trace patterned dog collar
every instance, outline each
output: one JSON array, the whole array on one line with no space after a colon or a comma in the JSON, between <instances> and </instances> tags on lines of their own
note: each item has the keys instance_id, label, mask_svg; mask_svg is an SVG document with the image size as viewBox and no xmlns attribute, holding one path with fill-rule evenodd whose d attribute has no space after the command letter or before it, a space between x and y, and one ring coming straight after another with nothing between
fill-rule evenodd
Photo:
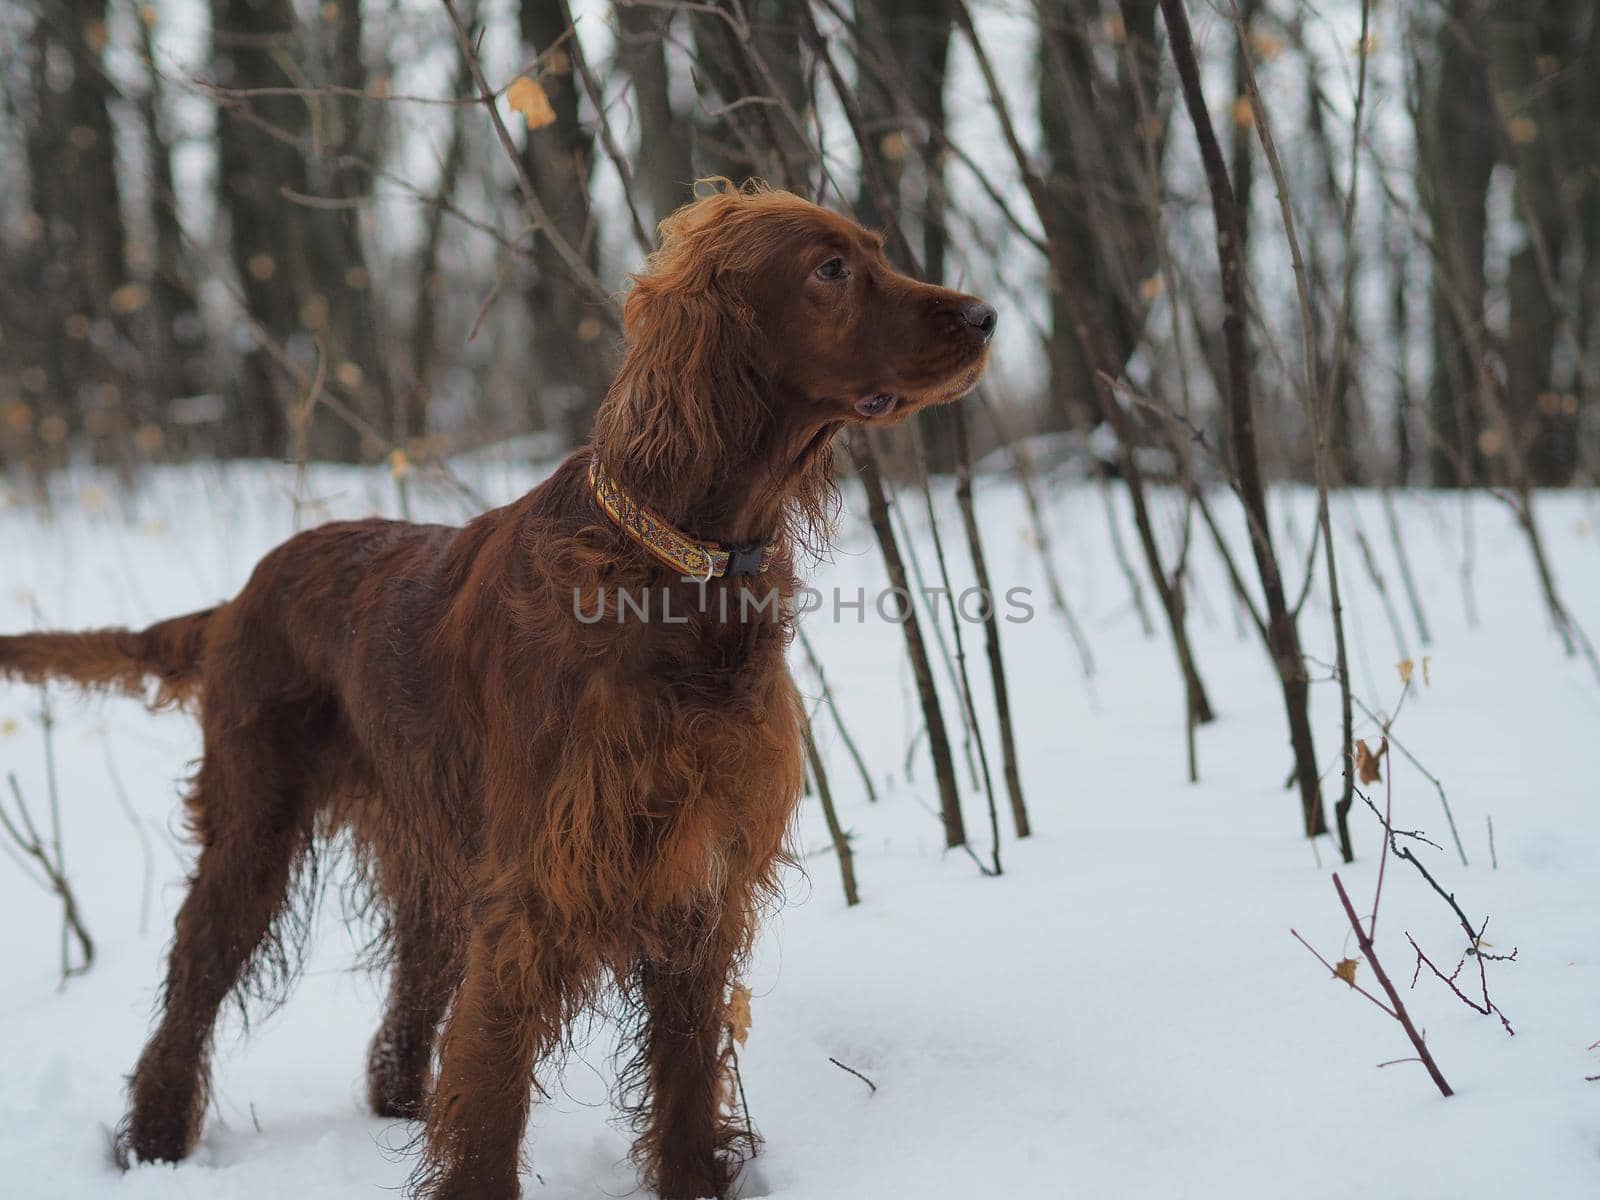
<instances>
[{"instance_id":1,"label":"patterned dog collar","mask_svg":"<svg viewBox=\"0 0 1600 1200\"><path fill-rule=\"evenodd\" d=\"M648 508L636 502L605 472L596 454L591 460L589 475L590 487L600 507L615 524L664 564L685 576L703 581L722 576L752 575L766 572L776 552L772 544L743 547L731 547L692 538L680 532Z\"/></svg>"}]
</instances>

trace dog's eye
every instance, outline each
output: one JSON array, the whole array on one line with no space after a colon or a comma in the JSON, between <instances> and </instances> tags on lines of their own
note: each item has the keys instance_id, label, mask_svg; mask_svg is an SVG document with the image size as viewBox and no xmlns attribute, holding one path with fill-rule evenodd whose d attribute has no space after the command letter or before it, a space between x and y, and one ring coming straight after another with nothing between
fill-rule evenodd
<instances>
[{"instance_id":1,"label":"dog's eye","mask_svg":"<svg viewBox=\"0 0 1600 1200\"><path fill-rule=\"evenodd\" d=\"M825 280L839 280L848 277L849 272L841 258L834 258L821 265L816 271L817 276Z\"/></svg>"}]
</instances>

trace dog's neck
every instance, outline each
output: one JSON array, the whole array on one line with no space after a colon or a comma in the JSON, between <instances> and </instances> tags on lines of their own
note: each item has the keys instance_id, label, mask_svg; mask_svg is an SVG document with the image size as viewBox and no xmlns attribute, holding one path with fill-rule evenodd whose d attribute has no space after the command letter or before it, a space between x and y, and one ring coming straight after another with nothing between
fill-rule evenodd
<instances>
[{"instance_id":1,"label":"dog's neck","mask_svg":"<svg viewBox=\"0 0 1600 1200\"><path fill-rule=\"evenodd\" d=\"M831 444L843 422L807 415L806 406L786 403L787 398L774 395L763 405L764 417L758 428L721 450L685 446L679 461L665 466L648 459L636 446L601 444L596 447L606 471L635 499L691 538L733 546L775 543L794 532L823 533L831 513Z\"/></svg>"}]
</instances>

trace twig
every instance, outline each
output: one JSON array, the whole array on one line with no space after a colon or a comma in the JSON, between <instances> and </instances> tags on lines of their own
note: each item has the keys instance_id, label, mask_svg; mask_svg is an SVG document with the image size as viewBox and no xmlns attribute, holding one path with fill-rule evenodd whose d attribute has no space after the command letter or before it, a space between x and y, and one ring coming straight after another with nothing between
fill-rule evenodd
<instances>
[{"instance_id":1,"label":"twig","mask_svg":"<svg viewBox=\"0 0 1600 1200\"><path fill-rule=\"evenodd\" d=\"M986 650L1002 752L1003 769L1016 835L1019 839L1030 836L1031 826L1023 794L1011 715L1009 692L1004 668L994 596L973 499L970 454L965 413L957 407L948 413L955 427L957 478L955 495L961 515L978 588L985 605L983 617Z\"/></svg>"},{"instance_id":2,"label":"twig","mask_svg":"<svg viewBox=\"0 0 1600 1200\"><path fill-rule=\"evenodd\" d=\"M1329 972L1331 977L1340 979L1352 990L1366 998L1391 1017L1396 1017L1394 1010L1367 990L1354 982L1353 978L1341 973L1331 964L1295 930L1290 928L1291 935L1315 957Z\"/></svg>"},{"instance_id":3,"label":"twig","mask_svg":"<svg viewBox=\"0 0 1600 1200\"><path fill-rule=\"evenodd\" d=\"M8 773L8 785L17 810L17 823L0 804L0 826L17 847L43 871L45 884L61 901L63 914L60 987L64 987L70 978L86 973L93 964L94 944L82 920L75 895L62 865L63 856L59 827L55 828L55 843L48 851L25 802L15 773ZM81 952L81 964L72 967L68 954L68 933L77 939Z\"/></svg>"},{"instance_id":4,"label":"twig","mask_svg":"<svg viewBox=\"0 0 1600 1200\"><path fill-rule=\"evenodd\" d=\"M1179 76L1183 97L1199 146L1210 195L1223 300L1222 332L1228 368L1224 410L1234 471L1250 520L1251 545L1266 604L1270 651L1281 686L1294 756L1305 834L1310 839L1327 831L1308 709L1308 689L1298 628L1286 599L1280 562L1271 541L1267 504L1255 428L1256 415L1245 323L1246 293L1245 266L1241 252L1238 207L1205 99L1188 15L1182 0L1160 0L1170 51ZM1347 843L1340 846L1349 859Z\"/></svg>"},{"instance_id":5,"label":"twig","mask_svg":"<svg viewBox=\"0 0 1600 1200\"><path fill-rule=\"evenodd\" d=\"M489 85L483 71L481 61L453 0L442 0L481 101L490 118L498 141L513 166L515 179L531 224L550 244L575 282L587 292L599 315L614 327L620 329L621 321L617 300L601 283L581 253L558 230L538 194L497 106L497 93Z\"/></svg>"},{"instance_id":6,"label":"twig","mask_svg":"<svg viewBox=\"0 0 1600 1200\"><path fill-rule=\"evenodd\" d=\"M1391 489L1384 487L1379 490L1391 543L1398 563L1401 577L1422 646L1427 649L1431 644L1431 637L1417 586L1410 567L1409 559L1400 530Z\"/></svg>"},{"instance_id":7,"label":"twig","mask_svg":"<svg viewBox=\"0 0 1600 1200\"><path fill-rule=\"evenodd\" d=\"M928 735L938 789L947 849L966 845L967 840L953 760L931 666L914 604L908 604L902 627L912 665ZM910 596L904 560L893 530L888 499L877 456L868 436L851 436L848 444L867 498L869 521L883 556L890 583L897 593Z\"/></svg>"},{"instance_id":8,"label":"twig","mask_svg":"<svg viewBox=\"0 0 1600 1200\"><path fill-rule=\"evenodd\" d=\"M1435 976L1442 980L1461 1001L1482 1015L1496 1015L1509 1035L1514 1036L1515 1032L1506 1016L1489 998L1483 953L1475 953L1471 946L1448 977L1431 961L1408 931L1406 936L1417 956L1417 964L1411 984L1414 989L1422 965L1428 966ZM1483 1000L1481 1005L1463 993L1455 982L1469 956L1477 958L1478 962ZM1499 956L1506 960L1515 959L1514 949L1511 956ZM1478 934L1481 941L1482 929Z\"/></svg>"},{"instance_id":9,"label":"twig","mask_svg":"<svg viewBox=\"0 0 1600 1200\"><path fill-rule=\"evenodd\" d=\"M1239 63L1247 87L1259 139L1275 183L1296 283L1304 342L1306 396L1314 437L1314 461L1318 501L1317 512L1327 577L1340 693L1344 757L1341 795L1335 806L1336 827L1342 859L1348 864L1354 858L1347 818L1353 802L1354 772L1349 756L1353 738L1351 683L1330 505L1331 468L1329 444L1329 415L1344 350L1344 340L1353 293L1354 255L1347 255L1343 304L1345 318L1338 326L1333 367L1329 380L1318 381L1316 324L1285 173L1273 135L1270 115L1257 85L1246 32L1235 4L1232 13L1239 45ZM1359 80L1352 128L1352 173L1343 218L1346 246L1350 244L1357 189L1357 154L1366 94L1369 4L1362 0Z\"/></svg>"},{"instance_id":10,"label":"twig","mask_svg":"<svg viewBox=\"0 0 1600 1200\"><path fill-rule=\"evenodd\" d=\"M1005 425L985 389L979 388L979 399L997 436L1004 445L1015 477L1020 486L1052 606L1062 618L1077 652L1083 677L1092 694L1095 669L1093 654L1080 624L1066 599L1065 592L1055 567L1052 547L1035 483L1031 459L1026 449Z\"/></svg>"},{"instance_id":11,"label":"twig","mask_svg":"<svg viewBox=\"0 0 1600 1200\"><path fill-rule=\"evenodd\" d=\"M1335 889L1362 953L1389 1000L1395 1017L1416 1049L1419 1058L1443 1096L1449 1097L1453 1094L1425 1042L1413 1023L1398 993L1378 959L1374 945L1356 914L1337 872L1332 875Z\"/></svg>"},{"instance_id":12,"label":"twig","mask_svg":"<svg viewBox=\"0 0 1600 1200\"><path fill-rule=\"evenodd\" d=\"M816 677L822 692L821 699L833 717L835 726L846 749L858 769L869 803L877 803L878 796L867 765L839 710L836 699L824 673L821 662L803 628L797 628L798 638L809 665Z\"/></svg>"},{"instance_id":13,"label":"twig","mask_svg":"<svg viewBox=\"0 0 1600 1200\"><path fill-rule=\"evenodd\" d=\"M1002 873L999 825L995 792L987 751L975 708L965 653L961 614L958 608L954 585L949 572L927 471L921 472L921 483L929 524L929 530L942 583L954 643L957 691L962 707L962 713L976 750L987 805L992 843L991 870L996 877ZM919 457L925 461L918 432L914 427L913 436L917 441Z\"/></svg>"},{"instance_id":14,"label":"twig","mask_svg":"<svg viewBox=\"0 0 1600 1200\"><path fill-rule=\"evenodd\" d=\"M847 907L852 907L859 903L859 898L849 837L840 824L825 768L816 744L813 730L808 720L805 735L806 753L828 829L839 863Z\"/></svg>"},{"instance_id":15,"label":"twig","mask_svg":"<svg viewBox=\"0 0 1600 1200\"><path fill-rule=\"evenodd\" d=\"M1352 695L1353 701L1369 719L1378 724L1387 740L1406 757L1409 762L1432 784L1440 798L1457 852L1463 866L1469 865L1448 799L1440 780L1425 768L1420 762L1392 733L1393 717L1386 719L1379 716L1357 696ZM1402 692L1402 703L1406 693Z\"/></svg>"},{"instance_id":16,"label":"twig","mask_svg":"<svg viewBox=\"0 0 1600 1200\"><path fill-rule=\"evenodd\" d=\"M1399 658L1403 660L1411 657L1406 643L1403 629L1383 575L1364 531L1358 526L1355 530L1355 538L1368 574L1379 594L1385 614L1395 639Z\"/></svg>"},{"instance_id":17,"label":"twig","mask_svg":"<svg viewBox=\"0 0 1600 1200\"><path fill-rule=\"evenodd\" d=\"M859 1071L830 1056L827 1061L845 1072L859 1079L869 1087L871 1093L875 1094L878 1086L869 1078Z\"/></svg>"}]
</instances>

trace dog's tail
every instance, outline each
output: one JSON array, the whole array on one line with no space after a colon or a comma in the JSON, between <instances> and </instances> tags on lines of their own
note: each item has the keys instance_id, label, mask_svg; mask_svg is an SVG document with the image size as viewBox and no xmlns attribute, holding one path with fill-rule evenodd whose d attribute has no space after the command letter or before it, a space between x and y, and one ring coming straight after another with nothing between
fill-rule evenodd
<instances>
[{"instance_id":1,"label":"dog's tail","mask_svg":"<svg viewBox=\"0 0 1600 1200\"><path fill-rule=\"evenodd\" d=\"M213 608L160 622L141 631L114 628L77 632L45 631L0 637L0 677L38 685L53 679L67 681L85 689L120 693L144 700L153 708L181 704L196 697L200 682L200 664L206 641L207 626L217 609ZM147 686L152 679L157 684L153 696Z\"/></svg>"}]
</instances>

